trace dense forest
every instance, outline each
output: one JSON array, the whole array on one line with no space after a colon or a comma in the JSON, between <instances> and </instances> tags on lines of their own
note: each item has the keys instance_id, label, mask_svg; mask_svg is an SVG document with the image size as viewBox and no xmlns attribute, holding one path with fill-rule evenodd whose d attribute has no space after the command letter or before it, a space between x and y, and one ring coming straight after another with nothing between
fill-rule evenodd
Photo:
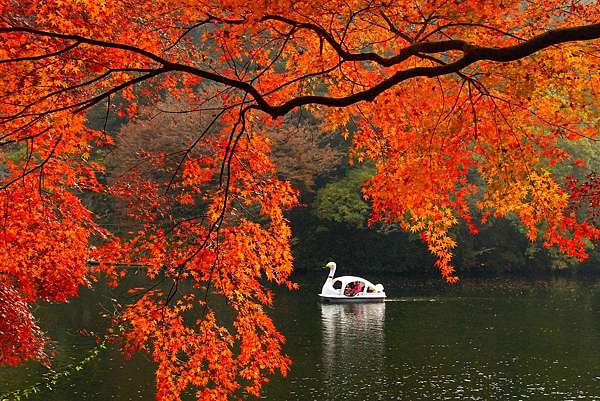
<instances>
[{"instance_id":1,"label":"dense forest","mask_svg":"<svg viewBox=\"0 0 600 401\"><path fill-rule=\"evenodd\" d=\"M301 190L301 204L287 213L293 228L292 246L296 271L320 270L326 261L335 260L349 271L372 271L408 275L438 275L433 266L433 258L418 235L407 233L395 224L370 223L371 206L363 193L363 186L375 173L374 166L353 163L346 155L352 138L344 138L338 133L319 131L316 117L306 114L287 117L281 126L268 131L278 175L283 179L290 181ZM541 238L530 241L515 215L502 218L492 218L485 224L478 224L475 234L464 221L451 231L458 244L455 253L456 268L461 274L491 276L507 274L514 275L536 275L560 272L564 274L592 274L600 272L600 254L592 241L587 244L590 257L583 262L543 246ZM107 181L140 162L152 152L175 150L182 137L193 138L196 120L188 114L161 114L159 110L181 110L184 106L174 101L166 100L155 109L150 109L142 119L130 123L115 115L110 117L107 130L113 138L114 147L97 152L95 158L111 167L106 174ZM561 147L576 159L581 161L585 168L558 166L553 169L564 182L569 178L585 181L584 171L600 171L600 144L594 140L562 141ZM103 225L124 225L124 210L115 211L113 198L91 203L98 214L108 219ZM101 128L105 123L104 109L98 108L91 111L89 122L94 128ZM578 212L592 216L593 210L583 209ZM132 228L125 225L118 229L123 232ZM95 194L89 193L90 200L94 199Z\"/></svg>"}]
</instances>

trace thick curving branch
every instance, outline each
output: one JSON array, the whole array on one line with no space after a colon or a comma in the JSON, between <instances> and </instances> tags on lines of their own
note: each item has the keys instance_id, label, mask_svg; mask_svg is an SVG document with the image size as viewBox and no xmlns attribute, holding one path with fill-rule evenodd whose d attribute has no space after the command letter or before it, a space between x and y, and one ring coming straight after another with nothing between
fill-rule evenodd
<instances>
[{"instance_id":1,"label":"thick curving branch","mask_svg":"<svg viewBox=\"0 0 600 401\"><path fill-rule=\"evenodd\" d=\"M439 53L452 50L463 50L463 56L454 62L443 65L430 67L419 67L398 71L390 77L368 89L348 96L335 98L324 96L304 96L292 99L287 102L264 111L275 117L285 115L294 108L310 104L315 104L333 107L345 107L361 101L372 101L380 94L386 90L408 79L418 77L435 77L459 72L466 67L479 61L511 62L529 56L546 48L563 43L600 39L600 24L596 24L551 30L516 45L501 48L476 46L460 40L421 43L402 49L418 49L423 45L428 45L416 53Z\"/></svg>"},{"instance_id":2,"label":"thick curving branch","mask_svg":"<svg viewBox=\"0 0 600 401\"><path fill-rule=\"evenodd\" d=\"M264 112L275 118L285 115L295 108L311 104L333 107L345 107L363 101L372 101L380 94L394 86L409 79L419 77L435 77L459 72L463 69L479 61L510 62L529 56L546 48L563 43L600 39L600 23L595 24L550 30L513 46L501 47L490 47L478 46L462 40L449 40L417 43L406 47L394 56L386 58L375 53L351 53L346 51L331 35L318 25L297 22L281 16L265 16L262 21L277 21L291 25L298 29L311 29L329 43L344 61L371 61L387 67L396 65L414 56L455 51L462 51L462 57L444 65L416 67L398 71L388 78L365 90L342 97L334 97L310 95L297 97L278 105L273 105L268 102L265 94L261 94L251 83L231 78L192 66L171 61L147 50L131 45L92 39L80 36L43 31L25 27L0 27L0 33L22 32L34 35L64 39L99 47L119 49L138 54L158 64L153 72L120 85L118 90L157 75L169 72L183 72L231 87L239 89L251 96L256 103L250 107ZM96 104L93 98L93 101L83 102L83 106Z\"/></svg>"}]
</instances>

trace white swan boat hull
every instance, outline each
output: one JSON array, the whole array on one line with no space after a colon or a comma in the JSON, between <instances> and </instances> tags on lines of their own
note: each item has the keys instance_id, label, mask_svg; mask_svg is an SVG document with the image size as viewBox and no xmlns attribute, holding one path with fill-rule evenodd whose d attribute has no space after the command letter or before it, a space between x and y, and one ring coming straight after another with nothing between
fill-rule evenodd
<instances>
[{"instance_id":1,"label":"white swan boat hull","mask_svg":"<svg viewBox=\"0 0 600 401\"><path fill-rule=\"evenodd\" d=\"M358 294L354 296L334 295L329 295L319 294L319 298L321 302L328 303L367 303L384 302L386 297L385 293L378 293L373 295L369 294Z\"/></svg>"},{"instance_id":2,"label":"white swan boat hull","mask_svg":"<svg viewBox=\"0 0 600 401\"><path fill-rule=\"evenodd\" d=\"M322 302L335 303L352 303L375 302L383 302L386 297L383 285L379 284L376 285L369 281L363 278L355 276L343 276L334 278L336 267L335 262L330 262L325 267L331 269L326 281L323 286L319 297Z\"/></svg>"}]
</instances>

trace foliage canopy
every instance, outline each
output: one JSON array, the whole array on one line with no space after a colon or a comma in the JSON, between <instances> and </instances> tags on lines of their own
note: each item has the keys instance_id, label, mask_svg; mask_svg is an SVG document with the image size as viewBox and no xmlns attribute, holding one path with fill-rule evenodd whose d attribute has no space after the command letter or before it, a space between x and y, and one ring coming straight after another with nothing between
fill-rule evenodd
<instances>
[{"instance_id":1,"label":"foliage canopy","mask_svg":"<svg viewBox=\"0 0 600 401\"><path fill-rule=\"evenodd\" d=\"M40 300L64 301L76 295L79 286L89 284L88 258L100 261L96 269L109 275L115 285L131 265L143 265L149 278L170 283L167 291L144 289L114 320L126 330L118 336L127 352L147 351L157 363L157 399L178 400L183 390L193 389L200 400L221 400L255 394L274 371L287 372L291 361L282 352L283 339L264 310L273 301L264 279L292 287L291 231L283 212L298 204L297 190L277 177L267 131L279 127L282 117L294 112L309 113L322 122L321 130L352 136L351 158L356 162L371 160L377 171L363 189L373 206L371 221L395 222L408 231L421 233L444 279L455 282L451 260L455 243L448 230L462 218L476 231L472 208L486 217L516 215L533 241L543 225L545 245L582 260L587 240L599 238L594 222L579 219L575 209L598 199L593 175L588 182L559 182L550 167L558 163L581 165L561 149L558 141L597 137L598 118L600 11L597 1L364 1L216 1L162 0L150 1L0 0L0 152L2 209L0 237L0 311L19 306L1 326L0 362L13 364L31 358L41 358L43 342L26 306ZM189 105L189 115L198 115L195 135L183 134L179 148L147 150L142 163L128 164L119 180L105 181L103 165L91 157L95 149L112 146L105 128L116 115L133 121L146 105L158 104L168 97ZM102 225L81 200L82 192L99 192L127 205L127 215L136 222L136 229L119 237ZM210 306L210 292L225 298L235 315L228 328ZM105 127L93 128L86 124L86 112L95 105L106 107ZM476 203L473 176L485 184ZM22 333L6 341L5 325ZM193 291L182 291L182 280L192 283Z\"/></svg>"}]
</instances>

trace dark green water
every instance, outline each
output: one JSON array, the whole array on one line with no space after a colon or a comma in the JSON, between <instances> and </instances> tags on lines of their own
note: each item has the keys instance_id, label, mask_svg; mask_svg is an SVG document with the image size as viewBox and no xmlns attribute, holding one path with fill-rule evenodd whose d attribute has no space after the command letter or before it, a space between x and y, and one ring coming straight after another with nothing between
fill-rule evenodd
<instances>
[{"instance_id":1,"label":"dark green water","mask_svg":"<svg viewBox=\"0 0 600 401\"><path fill-rule=\"evenodd\" d=\"M367 278L385 285L389 300L382 304L320 305L315 297L324 278L317 275L299 277L302 287L299 292L278 294L272 315L287 338L286 351L295 362L287 379L276 378L265 387L264 399L277 401L348 400L600 400L600 281L596 279L581 280L559 279L537 280L466 280L452 289L438 281L422 282L389 276ZM58 383L55 390L29 399L51 401L152 400L154 387L151 361L141 355L127 362L115 350L108 350L80 371ZM81 328L100 332L105 323L99 316L99 303L109 305L113 293L101 288L84 291L83 296L69 305L41 306L37 312L43 326L57 343L56 367L82 358L94 344L94 339L76 333ZM34 363L23 367L0 369L0 393L36 382L45 369Z\"/></svg>"}]
</instances>

